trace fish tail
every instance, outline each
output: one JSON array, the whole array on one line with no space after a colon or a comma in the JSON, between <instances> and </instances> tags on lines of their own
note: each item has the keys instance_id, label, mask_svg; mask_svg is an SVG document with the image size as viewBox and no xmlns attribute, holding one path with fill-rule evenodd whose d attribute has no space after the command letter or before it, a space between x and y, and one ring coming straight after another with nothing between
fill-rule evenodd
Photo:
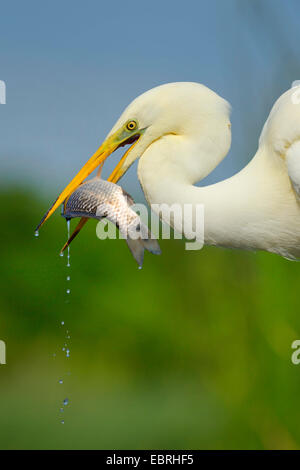
<instances>
[{"instance_id":1,"label":"fish tail","mask_svg":"<svg viewBox=\"0 0 300 470\"><path fill-rule=\"evenodd\" d=\"M139 239L134 240L134 239L128 237L126 240L128 246L134 258L137 262L140 268L143 264L144 254L144 249L143 240Z\"/></svg>"},{"instance_id":2,"label":"fish tail","mask_svg":"<svg viewBox=\"0 0 300 470\"><path fill-rule=\"evenodd\" d=\"M161 250L157 240L149 229L145 224L141 223L141 240L143 244L144 248L153 254L159 255L161 254Z\"/></svg>"},{"instance_id":3,"label":"fish tail","mask_svg":"<svg viewBox=\"0 0 300 470\"><path fill-rule=\"evenodd\" d=\"M152 239L151 238L147 239L141 239L142 244L145 249L153 254L158 255L162 254L161 253L161 250L159 245L156 239Z\"/></svg>"},{"instance_id":4,"label":"fish tail","mask_svg":"<svg viewBox=\"0 0 300 470\"><path fill-rule=\"evenodd\" d=\"M141 238L135 239L128 237L126 240L129 248L133 256L136 260L140 267L142 267L145 249L153 254L159 255L161 252L160 246L155 238L152 238L152 234L146 225L141 223L140 226Z\"/></svg>"}]
</instances>

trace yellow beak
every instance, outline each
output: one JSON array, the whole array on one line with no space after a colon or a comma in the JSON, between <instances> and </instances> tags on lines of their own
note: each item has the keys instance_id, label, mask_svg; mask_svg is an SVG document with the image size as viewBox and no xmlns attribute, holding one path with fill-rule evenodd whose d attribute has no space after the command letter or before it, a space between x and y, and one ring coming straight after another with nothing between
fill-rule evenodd
<instances>
[{"instance_id":1,"label":"yellow beak","mask_svg":"<svg viewBox=\"0 0 300 470\"><path fill-rule=\"evenodd\" d=\"M108 156L110 155L119 147L126 144L127 140L129 144L134 138L134 146L140 134L131 135L125 132L123 128L122 128L110 136L99 148L61 193L40 221L36 229L37 231L46 222L54 212L75 190L98 166L105 161ZM123 167L123 165L129 151L132 149L132 145L125 154L110 176L108 180L116 183L126 171Z\"/></svg>"},{"instance_id":2,"label":"yellow beak","mask_svg":"<svg viewBox=\"0 0 300 470\"><path fill-rule=\"evenodd\" d=\"M125 166L125 162L129 153L132 149L136 144L137 144L138 140L138 138L129 148L125 153L110 175L107 180L113 183L117 183L122 176L124 175L128 168Z\"/></svg>"},{"instance_id":3,"label":"yellow beak","mask_svg":"<svg viewBox=\"0 0 300 470\"><path fill-rule=\"evenodd\" d=\"M127 156L129 152L137 142L137 140L126 152L107 180L111 182L116 183L123 175L126 171L126 169L124 166ZM70 237L65 244L61 250L61 253L65 250L79 233L89 219L85 217L82 217Z\"/></svg>"}]
</instances>

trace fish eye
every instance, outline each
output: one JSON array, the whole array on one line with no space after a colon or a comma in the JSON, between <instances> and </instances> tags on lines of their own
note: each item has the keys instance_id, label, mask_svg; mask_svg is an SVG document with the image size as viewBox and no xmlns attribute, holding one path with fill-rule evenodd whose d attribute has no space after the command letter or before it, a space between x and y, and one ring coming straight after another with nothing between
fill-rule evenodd
<instances>
[{"instance_id":1,"label":"fish eye","mask_svg":"<svg viewBox=\"0 0 300 470\"><path fill-rule=\"evenodd\" d=\"M137 126L137 122L133 120L131 121L129 121L126 126L127 130L131 131L135 130Z\"/></svg>"}]
</instances>

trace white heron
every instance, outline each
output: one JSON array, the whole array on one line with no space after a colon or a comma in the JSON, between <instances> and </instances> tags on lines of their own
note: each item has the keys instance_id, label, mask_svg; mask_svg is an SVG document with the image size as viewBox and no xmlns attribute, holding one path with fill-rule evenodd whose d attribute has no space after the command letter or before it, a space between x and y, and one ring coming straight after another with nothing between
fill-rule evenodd
<instances>
[{"instance_id":1,"label":"white heron","mask_svg":"<svg viewBox=\"0 0 300 470\"><path fill-rule=\"evenodd\" d=\"M234 176L212 185L198 187L194 184L203 179L221 162L228 152L231 142L230 107L226 101L210 89L198 83L181 82L161 85L146 92L135 99L124 111L101 146L63 191L41 221L40 226L86 177L116 149L127 144L131 145L108 179L116 183L137 158L138 160L138 177L147 200L151 204L205 204L205 244L250 250L265 250L293 260L300 257L300 107L293 98L295 88L288 90L275 103L261 133L257 152L249 164ZM85 220L79 223L78 232ZM176 231L182 229L175 226Z\"/></svg>"}]
</instances>

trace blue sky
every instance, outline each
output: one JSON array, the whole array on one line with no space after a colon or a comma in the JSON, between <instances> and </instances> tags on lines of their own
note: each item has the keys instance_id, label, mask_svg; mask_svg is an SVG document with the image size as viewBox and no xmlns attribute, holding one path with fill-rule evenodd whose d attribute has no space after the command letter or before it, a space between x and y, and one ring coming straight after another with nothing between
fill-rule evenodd
<instances>
[{"instance_id":1,"label":"blue sky","mask_svg":"<svg viewBox=\"0 0 300 470\"><path fill-rule=\"evenodd\" d=\"M300 78L300 65L298 47L300 36L298 22L300 15L300 3L296 0L184 0L153 0L149 2L117 1L103 2L98 0L72 1L66 0L46 2L31 0L24 2L12 0L1 4L0 51L0 79L5 80L7 87L7 105L0 105L1 138L0 149L0 168L2 181L16 181L21 184L32 183L38 191L56 194L96 149L126 105L141 92L159 84L174 81L195 81L203 83L216 91L229 101L233 108L232 118L233 142L229 156L207 181L215 181L229 176L244 166L254 153L261 128L275 99L289 87L292 81ZM125 188L135 194L137 190L136 169L132 168L123 180ZM120 154L105 166L105 176L111 170Z\"/></svg>"}]
</instances>

